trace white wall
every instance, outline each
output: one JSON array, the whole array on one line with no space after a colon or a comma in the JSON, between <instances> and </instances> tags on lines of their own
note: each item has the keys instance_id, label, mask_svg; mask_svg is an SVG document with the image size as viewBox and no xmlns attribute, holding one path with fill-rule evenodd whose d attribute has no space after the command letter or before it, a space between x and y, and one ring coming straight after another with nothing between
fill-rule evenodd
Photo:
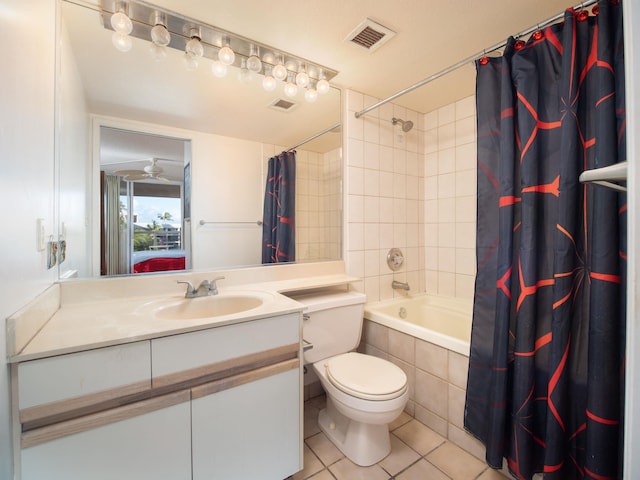
<instances>
[{"instance_id":1,"label":"white wall","mask_svg":"<svg viewBox=\"0 0 640 480\"><path fill-rule=\"evenodd\" d=\"M0 63L3 67L0 81L0 201L4 231L0 238L1 263L0 274L0 318L4 319L40 293L57 278L57 269L47 270L45 253L36 251L36 218L45 218L48 234L54 234L54 110L55 22L56 3L49 0L8 1L0 3L0 44L19 48L0 48ZM0 478L8 479L12 477L12 458L9 378L6 363L6 333L3 321L0 331L0 361L3 367L0 371Z\"/></svg>"}]
</instances>

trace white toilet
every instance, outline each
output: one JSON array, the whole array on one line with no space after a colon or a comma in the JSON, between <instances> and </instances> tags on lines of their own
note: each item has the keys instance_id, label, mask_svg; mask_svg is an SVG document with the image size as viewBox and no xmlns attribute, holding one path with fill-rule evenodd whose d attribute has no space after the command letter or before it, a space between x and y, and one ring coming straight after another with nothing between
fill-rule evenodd
<instances>
[{"instance_id":1,"label":"white toilet","mask_svg":"<svg viewBox=\"0 0 640 480\"><path fill-rule=\"evenodd\" d=\"M308 306L304 313L303 338L313 346L304 352L304 363L312 365L326 393L327 405L319 414L318 424L327 437L352 461L361 466L368 466L376 463L389 454L391 450L388 425L400 415L408 400L408 387L406 375L402 369L386 360L352 351L359 345L362 328L365 296L359 292L338 292L297 295L292 298Z\"/></svg>"}]
</instances>

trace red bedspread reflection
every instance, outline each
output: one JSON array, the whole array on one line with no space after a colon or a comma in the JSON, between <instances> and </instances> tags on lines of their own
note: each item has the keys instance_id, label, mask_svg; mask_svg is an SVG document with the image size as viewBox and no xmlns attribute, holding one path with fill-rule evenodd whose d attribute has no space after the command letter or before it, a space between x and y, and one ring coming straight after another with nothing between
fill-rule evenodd
<instances>
[{"instance_id":1,"label":"red bedspread reflection","mask_svg":"<svg viewBox=\"0 0 640 480\"><path fill-rule=\"evenodd\" d=\"M141 273L165 271L176 270L185 270L185 257L167 258L169 257L160 257L158 258L151 258L134 264L133 269L134 273Z\"/></svg>"}]
</instances>

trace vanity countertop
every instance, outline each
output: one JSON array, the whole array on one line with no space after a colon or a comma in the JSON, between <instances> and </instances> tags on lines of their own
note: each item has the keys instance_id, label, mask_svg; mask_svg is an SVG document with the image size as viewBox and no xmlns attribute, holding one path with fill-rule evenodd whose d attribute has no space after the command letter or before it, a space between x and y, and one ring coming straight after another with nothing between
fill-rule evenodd
<instances>
[{"instance_id":1,"label":"vanity countertop","mask_svg":"<svg viewBox=\"0 0 640 480\"><path fill-rule=\"evenodd\" d=\"M155 338L249 321L261 318L303 311L304 306L281 293L287 292L343 285L360 279L339 274L239 285L219 286L219 296L253 295L263 298L263 303L255 308L237 313L201 318L160 318L154 314L157 304L184 300L184 294L175 292L150 295L113 297L82 302L63 302L23 346L16 345L9 349L9 362L14 363L57 355ZM23 316L28 316L29 308L9 318L8 328L17 329ZM14 331L7 340L17 337Z\"/></svg>"}]
</instances>

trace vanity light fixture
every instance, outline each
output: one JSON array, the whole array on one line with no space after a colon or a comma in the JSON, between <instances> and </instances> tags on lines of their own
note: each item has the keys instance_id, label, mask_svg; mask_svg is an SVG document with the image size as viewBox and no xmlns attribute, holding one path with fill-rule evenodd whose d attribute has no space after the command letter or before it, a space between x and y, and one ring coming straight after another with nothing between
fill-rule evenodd
<instances>
[{"instance_id":1,"label":"vanity light fixture","mask_svg":"<svg viewBox=\"0 0 640 480\"><path fill-rule=\"evenodd\" d=\"M133 23L127 14L127 4L123 1L116 1L115 10L110 19L111 26L114 31L112 38L112 43L116 49L122 52L128 52L132 47L132 40L129 35L133 29Z\"/></svg>"},{"instance_id":2,"label":"vanity light fixture","mask_svg":"<svg viewBox=\"0 0 640 480\"><path fill-rule=\"evenodd\" d=\"M304 88L308 86L309 84L309 76L306 71L304 64L301 64L298 73L297 73L295 78L295 82L298 87Z\"/></svg>"},{"instance_id":3,"label":"vanity light fixture","mask_svg":"<svg viewBox=\"0 0 640 480\"><path fill-rule=\"evenodd\" d=\"M305 93L305 100L310 103L313 103L317 101L318 97L318 92L314 86L310 84L306 90Z\"/></svg>"},{"instance_id":4,"label":"vanity light fixture","mask_svg":"<svg viewBox=\"0 0 640 480\"><path fill-rule=\"evenodd\" d=\"M262 81L262 86L265 91L274 91L277 85L277 81L272 74L273 67L267 65L265 75Z\"/></svg>"},{"instance_id":5,"label":"vanity light fixture","mask_svg":"<svg viewBox=\"0 0 640 480\"><path fill-rule=\"evenodd\" d=\"M235 52L231 49L230 44L228 37L225 38L224 46L219 50L218 55L218 59L224 64L229 66L233 64L235 60Z\"/></svg>"},{"instance_id":6,"label":"vanity light fixture","mask_svg":"<svg viewBox=\"0 0 640 480\"><path fill-rule=\"evenodd\" d=\"M201 35L199 27L193 27L189 29L189 35L190 39L186 42L185 50L186 54L191 56L195 58L199 58L203 56L204 52L204 48L201 42Z\"/></svg>"},{"instance_id":7,"label":"vanity light fixture","mask_svg":"<svg viewBox=\"0 0 640 480\"><path fill-rule=\"evenodd\" d=\"M241 62L241 67L240 71L238 75L239 80L244 83L248 83L251 82L252 78L252 72L248 69L247 65L247 61L243 58Z\"/></svg>"},{"instance_id":8,"label":"vanity light fixture","mask_svg":"<svg viewBox=\"0 0 640 480\"><path fill-rule=\"evenodd\" d=\"M283 81L287 78L288 72L284 64L283 60L282 55L276 53L276 63L273 69L273 76L278 80Z\"/></svg>"},{"instance_id":9,"label":"vanity light fixture","mask_svg":"<svg viewBox=\"0 0 640 480\"><path fill-rule=\"evenodd\" d=\"M163 13L155 11L154 14L154 25L151 30L151 37L152 41L156 46L163 47L167 46L170 42L171 36L166 26L166 17Z\"/></svg>"},{"instance_id":10,"label":"vanity light fixture","mask_svg":"<svg viewBox=\"0 0 640 480\"><path fill-rule=\"evenodd\" d=\"M293 72L289 72L287 84L284 87L284 93L289 97L293 97L297 94L298 88L298 87L294 81L294 76Z\"/></svg>"},{"instance_id":11,"label":"vanity light fixture","mask_svg":"<svg viewBox=\"0 0 640 480\"><path fill-rule=\"evenodd\" d=\"M152 57L157 60L161 60L167 56L167 48L185 51L184 58L185 67L190 70L196 69L202 58L210 59L212 72L215 77L223 77L227 75L229 66L241 69L238 76L244 82L248 83L249 78L256 74L263 75L262 86L265 91L272 91L280 85L284 85L286 95L295 96L303 89L306 101L315 102L320 94L328 92L330 87L329 81L337 75L336 71L236 34L198 21L154 5L145 0L100 0L100 9L104 28L113 30L112 40L115 47L124 52L132 49L132 37L149 41Z\"/></svg>"},{"instance_id":12,"label":"vanity light fixture","mask_svg":"<svg viewBox=\"0 0 640 480\"><path fill-rule=\"evenodd\" d=\"M251 72L259 73L262 69L262 62L259 56L259 47L251 43L250 48L250 55L247 61L247 67Z\"/></svg>"}]
</instances>

